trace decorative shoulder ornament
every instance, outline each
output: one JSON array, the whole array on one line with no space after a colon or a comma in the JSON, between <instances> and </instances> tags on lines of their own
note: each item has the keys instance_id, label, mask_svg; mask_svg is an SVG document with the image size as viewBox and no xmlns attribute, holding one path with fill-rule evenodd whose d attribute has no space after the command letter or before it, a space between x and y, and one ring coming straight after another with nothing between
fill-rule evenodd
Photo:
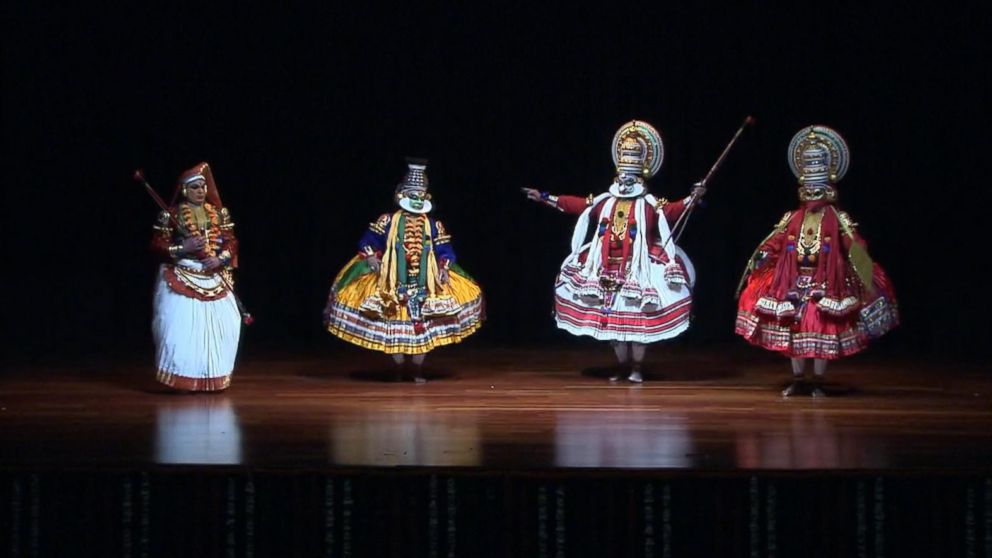
<instances>
[{"instance_id":1,"label":"decorative shoulder ornament","mask_svg":"<svg viewBox=\"0 0 992 558\"><path fill-rule=\"evenodd\" d=\"M851 218L848 213L839 210L838 214L838 218L841 223L842 227L851 231L857 230L858 223L854 222Z\"/></svg>"},{"instance_id":2,"label":"decorative shoulder ornament","mask_svg":"<svg viewBox=\"0 0 992 558\"><path fill-rule=\"evenodd\" d=\"M436 236L433 241L437 244L441 244L445 243L450 242L451 237L441 221L437 220L434 221L436 228Z\"/></svg>"},{"instance_id":3,"label":"decorative shoulder ornament","mask_svg":"<svg viewBox=\"0 0 992 558\"><path fill-rule=\"evenodd\" d=\"M159 212L157 217L156 222L153 226L154 230L162 232L172 232L171 216L168 211L163 210Z\"/></svg>"},{"instance_id":4,"label":"decorative shoulder ornament","mask_svg":"<svg viewBox=\"0 0 992 558\"><path fill-rule=\"evenodd\" d=\"M775 226L775 229L785 230L793 214L793 211L787 211L780 220Z\"/></svg>"},{"instance_id":5,"label":"decorative shoulder ornament","mask_svg":"<svg viewBox=\"0 0 992 558\"><path fill-rule=\"evenodd\" d=\"M386 213L379 216L375 221L370 223L369 229L375 233L379 234L383 234L386 232L386 228L390 221L392 213Z\"/></svg>"},{"instance_id":6,"label":"decorative shoulder ornament","mask_svg":"<svg viewBox=\"0 0 992 558\"><path fill-rule=\"evenodd\" d=\"M625 177L636 178L638 182L637 187L624 189L615 183L609 188L612 195L619 197L638 197L644 193L643 181L655 175L661 167L664 157L664 145L660 133L651 125L643 121L633 120L621 126L614 136L612 146L612 156L619 180Z\"/></svg>"},{"instance_id":7,"label":"decorative shoulder ornament","mask_svg":"<svg viewBox=\"0 0 992 558\"><path fill-rule=\"evenodd\" d=\"M229 230L234 228L235 224L232 219L230 213L229 209L226 207L222 207L220 210L220 228L223 230Z\"/></svg>"}]
</instances>

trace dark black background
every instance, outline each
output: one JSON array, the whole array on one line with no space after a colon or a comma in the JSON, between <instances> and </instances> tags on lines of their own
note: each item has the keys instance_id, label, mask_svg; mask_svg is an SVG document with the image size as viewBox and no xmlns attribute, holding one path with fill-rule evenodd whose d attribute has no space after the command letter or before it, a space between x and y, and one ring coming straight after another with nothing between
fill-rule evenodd
<instances>
[{"instance_id":1,"label":"dark black background","mask_svg":"<svg viewBox=\"0 0 992 558\"><path fill-rule=\"evenodd\" d=\"M976 14L942 7L773 9L756 4L734 8L650 9L641 4L593 11L450 5L447 10L346 5L302 11L290 8L57 9L29 1L8 5L3 40L3 131L5 142L3 234L4 353L28 358L150 353L150 296L155 265L146 248L157 208L129 176L139 166L165 196L179 173L202 159L210 162L242 243L240 291L257 320L242 339L246 351L344 348L321 329L321 312L330 279L349 258L366 223L391 208L391 193L409 155L428 158L437 216L449 226L462 264L484 286L490 321L470 343L510 345L583 343L556 329L550 315L553 278L564 255L575 219L523 200L521 185L580 195L603 191L613 175L609 144L618 125L634 117L650 121L664 133L667 154L663 170L649 185L658 196L679 197L702 176L746 115L757 117L712 183L706 207L695 214L682 243L699 270L694 327L676 343L711 348L733 340L734 290L746 258L783 212L798 205L785 151L793 132L814 122L841 130L852 148L851 171L839 187L842 205L859 223L875 258L891 273L903 312L903 326L880 343L880 351L906 351L926 357L982 356L990 339L988 281L978 271L989 254L985 203L987 144L983 54Z\"/></svg>"}]
</instances>

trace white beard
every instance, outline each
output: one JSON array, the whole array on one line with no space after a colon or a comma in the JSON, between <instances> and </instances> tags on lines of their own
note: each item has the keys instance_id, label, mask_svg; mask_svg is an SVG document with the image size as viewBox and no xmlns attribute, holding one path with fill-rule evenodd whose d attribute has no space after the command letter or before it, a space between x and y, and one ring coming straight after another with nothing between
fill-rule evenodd
<instances>
[{"instance_id":1,"label":"white beard","mask_svg":"<svg viewBox=\"0 0 992 558\"><path fill-rule=\"evenodd\" d=\"M643 183L636 184L629 193L621 193L620 186L616 181L609 188L609 193L615 197L620 198L636 198L646 193L646 189Z\"/></svg>"}]
</instances>

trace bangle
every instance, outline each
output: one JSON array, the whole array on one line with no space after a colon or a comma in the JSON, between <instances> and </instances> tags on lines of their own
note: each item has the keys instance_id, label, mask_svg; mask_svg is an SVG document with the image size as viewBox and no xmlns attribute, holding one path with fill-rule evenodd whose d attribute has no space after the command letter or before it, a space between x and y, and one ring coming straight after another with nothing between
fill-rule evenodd
<instances>
[{"instance_id":1,"label":"bangle","mask_svg":"<svg viewBox=\"0 0 992 558\"><path fill-rule=\"evenodd\" d=\"M184 246L180 245L173 245L168 247L168 251L170 256L175 256L179 255L182 251Z\"/></svg>"}]
</instances>

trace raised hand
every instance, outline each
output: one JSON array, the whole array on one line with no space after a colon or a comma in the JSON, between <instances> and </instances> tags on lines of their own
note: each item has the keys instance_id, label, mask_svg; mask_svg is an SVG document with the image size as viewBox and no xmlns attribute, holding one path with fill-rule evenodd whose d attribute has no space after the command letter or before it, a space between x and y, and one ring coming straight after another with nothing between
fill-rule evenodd
<instances>
[{"instance_id":1,"label":"raised hand","mask_svg":"<svg viewBox=\"0 0 992 558\"><path fill-rule=\"evenodd\" d=\"M707 191L706 186L701 182L696 182L692 190L692 195L695 201L700 200Z\"/></svg>"},{"instance_id":2,"label":"raised hand","mask_svg":"<svg viewBox=\"0 0 992 558\"><path fill-rule=\"evenodd\" d=\"M381 267L381 262L378 256L372 255L367 256L365 260L369 267L372 271L378 273Z\"/></svg>"},{"instance_id":3,"label":"raised hand","mask_svg":"<svg viewBox=\"0 0 992 558\"><path fill-rule=\"evenodd\" d=\"M521 188L521 190L526 196L529 200L539 202L543 201L542 197L541 192L535 189L529 188Z\"/></svg>"}]
</instances>

